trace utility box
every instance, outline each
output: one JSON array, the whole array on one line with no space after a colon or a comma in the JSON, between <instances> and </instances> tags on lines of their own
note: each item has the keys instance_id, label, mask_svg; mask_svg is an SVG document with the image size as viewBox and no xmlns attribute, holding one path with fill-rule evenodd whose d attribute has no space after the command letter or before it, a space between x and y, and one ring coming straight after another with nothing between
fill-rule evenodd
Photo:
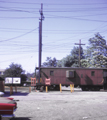
<instances>
[{"instance_id":1,"label":"utility box","mask_svg":"<svg viewBox=\"0 0 107 120\"><path fill-rule=\"evenodd\" d=\"M67 70L66 73L66 77L69 78L74 78L74 71L72 70Z\"/></svg>"}]
</instances>

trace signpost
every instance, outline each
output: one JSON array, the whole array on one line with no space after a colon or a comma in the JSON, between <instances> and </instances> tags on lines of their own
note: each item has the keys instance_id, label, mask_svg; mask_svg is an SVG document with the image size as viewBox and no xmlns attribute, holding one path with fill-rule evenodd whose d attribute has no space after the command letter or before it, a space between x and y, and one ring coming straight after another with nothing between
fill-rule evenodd
<instances>
[{"instance_id":1,"label":"signpost","mask_svg":"<svg viewBox=\"0 0 107 120\"><path fill-rule=\"evenodd\" d=\"M47 92L48 92L48 88L47 85L51 85L51 80L49 79L45 79L46 91Z\"/></svg>"},{"instance_id":2,"label":"signpost","mask_svg":"<svg viewBox=\"0 0 107 120\"><path fill-rule=\"evenodd\" d=\"M10 85L10 95L13 94L13 86L11 85L15 85L15 90L17 93L17 85L20 84L21 84L21 78L19 77L6 77L5 80L5 84Z\"/></svg>"}]
</instances>

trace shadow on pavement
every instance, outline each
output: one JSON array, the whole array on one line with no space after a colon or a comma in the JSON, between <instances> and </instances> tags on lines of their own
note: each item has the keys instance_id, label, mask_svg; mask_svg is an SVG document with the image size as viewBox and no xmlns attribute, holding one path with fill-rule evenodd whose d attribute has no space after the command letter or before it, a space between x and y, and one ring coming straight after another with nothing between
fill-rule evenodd
<instances>
[{"instance_id":1,"label":"shadow on pavement","mask_svg":"<svg viewBox=\"0 0 107 120\"><path fill-rule=\"evenodd\" d=\"M30 93L24 92L25 93L21 92L16 92L18 93L14 92L13 92L12 96L26 96ZM11 96L10 93L11 92L5 92L4 95L4 97L8 97Z\"/></svg>"},{"instance_id":2,"label":"shadow on pavement","mask_svg":"<svg viewBox=\"0 0 107 120\"><path fill-rule=\"evenodd\" d=\"M27 117L16 117L9 120L31 120L30 116L29 118Z\"/></svg>"}]
</instances>

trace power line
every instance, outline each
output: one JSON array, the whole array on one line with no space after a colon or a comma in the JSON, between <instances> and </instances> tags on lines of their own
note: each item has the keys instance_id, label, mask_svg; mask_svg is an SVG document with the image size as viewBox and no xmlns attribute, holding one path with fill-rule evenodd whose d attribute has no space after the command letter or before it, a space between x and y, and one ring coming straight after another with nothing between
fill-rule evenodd
<instances>
[{"instance_id":1,"label":"power line","mask_svg":"<svg viewBox=\"0 0 107 120\"><path fill-rule=\"evenodd\" d=\"M3 40L0 41L0 42L4 42L8 41L22 37L28 34L33 32L34 31L38 29L37 27L36 29L34 29L28 32L23 34L9 39Z\"/></svg>"},{"instance_id":2,"label":"power line","mask_svg":"<svg viewBox=\"0 0 107 120\"><path fill-rule=\"evenodd\" d=\"M0 17L0 19L33 19L38 18L40 17Z\"/></svg>"},{"instance_id":3,"label":"power line","mask_svg":"<svg viewBox=\"0 0 107 120\"><path fill-rule=\"evenodd\" d=\"M6 9L8 10L0 10L0 11L4 11L8 12L6 11L13 12L22 12L33 13L37 13L34 11L29 11L25 10L13 9L8 7L4 7L0 6L0 8Z\"/></svg>"},{"instance_id":4,"label":"power line","mask_svg":"<svg viewBox=\"0 0 107 120\"><path fill-rule=\"evenodd\" d=\"M55 3L44 3L44 5L56 5L54 6L59 5L61 5L66 6L64 5L69 6L74 5L72 6L77 5L94 5L95 4L96 5L107 4L106 2L98 2L100 3L96 2L98 3L94 2L92 3L81 3L77 4L79 3L75 4L69 4ZM5 1L0 1L2 3L10 3L17 4L15 3L20 4L35 4L40 5L40 3L34 2L15 2L7 1L9 2Z\"/></svg>"}]
</instances>

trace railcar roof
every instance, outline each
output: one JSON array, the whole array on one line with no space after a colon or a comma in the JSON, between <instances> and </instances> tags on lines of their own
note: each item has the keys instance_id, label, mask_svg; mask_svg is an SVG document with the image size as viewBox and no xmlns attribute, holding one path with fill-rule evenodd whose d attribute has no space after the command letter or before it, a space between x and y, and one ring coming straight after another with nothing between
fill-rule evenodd
<instances>
[{"instance_id":1,"label":"railcar roof","mask_svg":"<svg viewBox=\"0 0 107 120\"><path fill-rule=\"evenodd\" d=\"M107 68L84 68L80 67L80 68L79 67L75 68L71 67L40 67L42 69L89 69L92 70L90 69L94 70L92 69L96 70L94 69L99 70L107 70ZM37 68L35 69L39 69L39 67L35 67Z\"/></svg>"}]
</instances>

